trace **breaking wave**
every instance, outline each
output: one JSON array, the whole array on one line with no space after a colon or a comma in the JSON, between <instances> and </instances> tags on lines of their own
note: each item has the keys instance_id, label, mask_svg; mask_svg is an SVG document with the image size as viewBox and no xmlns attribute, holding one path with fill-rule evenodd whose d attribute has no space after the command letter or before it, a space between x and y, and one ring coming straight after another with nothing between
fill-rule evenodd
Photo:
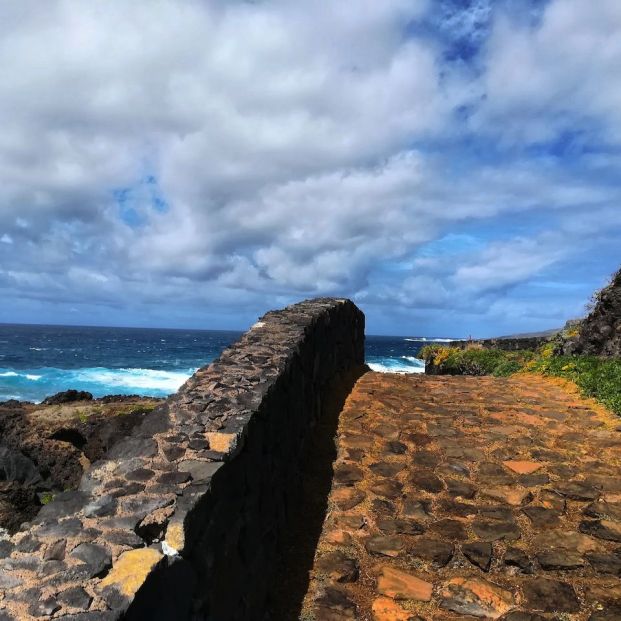
<instances>
[{"instance_id":1,"label":"breaking wave","mask_svg":"<svg viewBox=\"0 0 621 621\"><path fill-rule=\"evenodd\" d=\"M0 368L0 401L12 398L38 402L47 396L68 389L84 390L90 392L96 397L112 394L138 394L150 396L164 397L177 391L182 384L195 372L195 368L180 370L158 370L139 368L122 368L118 369L101 367L65 369L52 368L30 369L17 372Z\"/></svg>"},{"instance_id":2,"label":"breaking wave","mask_svg":"<svg viewBox=\"0 0 621 621\"><path fill-rule=\"evenodd\" d=\"M425 369L425 365L424 361L420 360L413 356L401 356L399 357L370 357L367 362L368 366L374 371L380 372L403 373L424 373Z\"/></svg>"}]
</instances>

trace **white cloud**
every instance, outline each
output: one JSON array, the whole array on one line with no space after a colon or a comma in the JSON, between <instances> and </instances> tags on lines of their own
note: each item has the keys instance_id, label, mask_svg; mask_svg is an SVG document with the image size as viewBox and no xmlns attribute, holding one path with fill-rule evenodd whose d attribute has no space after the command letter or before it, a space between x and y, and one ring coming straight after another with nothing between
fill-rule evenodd
<instances>
[{"instance_id":1,"label":"white cloud","mask_svg":"<svg viewBox=\"0 0 621 621\"><path fill-rule=\"evenodd\" d=\"M422 0L358 0L346 3L324 0L308 7L282 0L261 3L157 0L116 1L28 0L0 5L0 123L0 231L14 243L0 243L0 287L13 295L75 304L87 300L109 305L174 304L184 308L246 306L260 309L307 294L352 295L387 306L478 307L485 313L490 301L571 256L579 238L594 245L615 220L619 204L618 163L592 155L573 170L556 157L530 157L514 147L552 138L567 130L603 136L608 145L621 141L621 86L616 68L621 65L621 11L616 1L555 0L548 5L537 25L525 25L481 0L463 14L465 27L443 12L444 32L481 42L480 73L443 62L444 42L409 27L434 12L434 3ZM471 250L423 260L415 252L423 244L476 221L487 227L489 237ZM531 220L530 232L505 230L502 218ZM469 122L461 125L455 110L466 104L475 106ZM385 264L398 265L401 273L382 281ZM551 218L563 233L549 232ZM492 22L490 41L481 41Z\"/></svg>"}]
</instances>

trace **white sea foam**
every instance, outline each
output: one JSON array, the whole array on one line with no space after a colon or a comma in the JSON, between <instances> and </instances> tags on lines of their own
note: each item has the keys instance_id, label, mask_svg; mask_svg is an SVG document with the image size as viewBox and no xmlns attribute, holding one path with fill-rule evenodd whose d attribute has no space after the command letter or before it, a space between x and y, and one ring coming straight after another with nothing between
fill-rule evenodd
<instances>
[{"instance_id":1,"label":"white sea foam","mask_svg":"<svg viewBox=\"0 0 621 621\"><path fill-rule=\"evenodd\" d=\"M7 372L2 372L0 373L0 377L16 377L19 375L15 372L11 371L5 371Z\"/></svg>"},{"instance_id":2,"label":"white sea foam","mask_svg":"<svg viewBox=\"0 0 621 621\"><path fill-rule=\"evenodd\" d=\"M435 338L419 337L417 338L404 338L405 341L414 342L451 342L462 341L466 339L452 338Z\"/></svg>"},{"instance_id":3,"label":"white sea foam","mask_svg":"<svg viewBox=\"0 0 621 621\"><path fill-rule=\"evenodd\" d=\"M41 375L31 374L25 374L24 377L29 380L32 381L36 381L40 380L42 376Z\"/></svg>"},{"instance_id":4,"label":"white sea foam","mask_svg":"<svg viewBox=\"0 0 621 621\"><path fill-rule=\"evenodd\" d=\"M121 389L130 389L139 392L146 390L164 393L175 393L183 383L194 373L196 369L189 369L185 371L170 371L136 368L130 368L114 369L99 367L97 368L85 368L74 371L74 379L81 383L104 386L110 391Z\"/></svg>"},{"instance_id":5,"label":"white sea foam","mask_svg":"<svg viewBox=\"0 0 621 621\"><path fill-rule=\"evenodd\" d=\"M424 373L425 369L425 365L424 362L412 356L402 356L399 358L380 358L368 363L368 365L373 371L389 373Z\"/></svg>"}]
</instances>

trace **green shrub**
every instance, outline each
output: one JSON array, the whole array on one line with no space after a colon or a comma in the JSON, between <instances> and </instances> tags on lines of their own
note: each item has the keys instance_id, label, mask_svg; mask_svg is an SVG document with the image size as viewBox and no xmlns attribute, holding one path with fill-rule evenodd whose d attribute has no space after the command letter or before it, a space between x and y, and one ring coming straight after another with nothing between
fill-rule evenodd
<instances>
[{"instance_id":1,"label":"green shrub","mask_svg":"<svg viewBox=\"0 0 621 621\"><path fill-rule=\"evenodd\" d=\"M520 372L531 372L549 376L560 377L573 381L585 396L592 397L621 416L621 359L607 359L590 356L553 356L553 346L548 344L535 351L506 351L485 349L474 347L464 349L435 345L424 347L417 356L434 367L439 374L508 376Z\"/></svg>"}]
</instances>

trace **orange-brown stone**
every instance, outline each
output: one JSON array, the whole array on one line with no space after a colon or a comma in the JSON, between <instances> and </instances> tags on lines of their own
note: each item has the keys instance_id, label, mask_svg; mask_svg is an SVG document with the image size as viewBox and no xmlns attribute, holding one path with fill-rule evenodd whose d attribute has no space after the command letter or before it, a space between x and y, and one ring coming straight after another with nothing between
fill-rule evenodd
<instances>
[{"instance_id":1,"label":"orange-brown stone","mask_svg":"<svg viewBox=\"0 0 621 621\"><path fill-rule=\"evenodd\" d=\"M509 460L502 463L511 470L519 474L530 474L540 469L542 465L540 463L529 461L513 460Z\"/></svg>"},{"instance_id":2,"label":"orange-brown stone","mask_svg":"<svg viewBox=\"0 0 621 621\"><path fill-rule=\"evenodd\" d=\"M516 606L512 593L494 584L480 578L471 578L455 577L445 583L440 594L442 599L440 605L444 608L462 614L493 619L497 619Z\"/></svg>"},{"instance_id":3,"label":"orange-brown stone","mask_svg":"<svg viewBox=\"0 0 621 621\"><path fill-rule=\"evenodd\" d=\"M495 500L505 503L512 506L520 506L529 500L531 496L530 490L513 487L496 487L481 490L480 495Z\"/></svg>"},{"instance_id":4,"label":"orange-brown stone","mask_svg":"<svg viewBox=\"0 0 621 621\"><path fill-rule=\"evenodd\" d=\"M373 621L409 621L412 617L411 613L407 611L400 606L393 600L387 597L380 597L375 599L372 605Z\"/></svg>"},{"instance_id":5,"label":"orange-brown stone","mask_svg":"<svg viewBox=\"0 0 621 621\"><path fill-rule=\"evenodd\" d=\"M383 566L378 579L377 587L380 594L389 596L394 599L410 599L420 601L430 601L433 587L431 583L425 581L411 574L401 571L389 566Z\"/></svg>"}]
</instances>

